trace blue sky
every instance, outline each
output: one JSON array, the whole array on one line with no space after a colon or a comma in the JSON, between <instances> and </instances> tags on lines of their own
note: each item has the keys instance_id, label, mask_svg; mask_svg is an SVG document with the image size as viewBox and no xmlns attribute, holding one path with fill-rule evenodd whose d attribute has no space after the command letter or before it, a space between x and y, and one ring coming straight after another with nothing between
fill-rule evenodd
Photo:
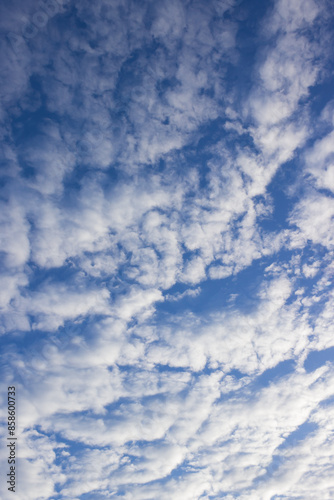
<instances>
[{"instance_id":1,"label":"blue sky","mask_svg":"<svg viewBox=\"0 0 334 500\"><path fill-rule=\"evenodd\" d=\"M2 444L7 436L7 386L16 385L18 405L18 500L215 500L306 500L334 498L334 378L333 293L334 217L334 117L333 4L326 0L213 0L205 1L66 0L3 0L0 5L1 83L0 134L1 138L0 287L1 404ZM5 445L0 448L1 475L8 471ZM13 498L2 479L1 499Z\"/></svg>"}]
</instances>

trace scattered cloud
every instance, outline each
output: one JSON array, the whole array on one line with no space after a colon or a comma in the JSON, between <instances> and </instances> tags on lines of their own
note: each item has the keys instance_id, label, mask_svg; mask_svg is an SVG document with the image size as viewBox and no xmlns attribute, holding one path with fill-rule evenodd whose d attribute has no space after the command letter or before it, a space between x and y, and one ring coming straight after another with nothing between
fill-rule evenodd
<instances>
[{"instance_id":1,"label":"scattered cloud","mask_svg":"<svg viewBox=\"0 0 334 500\"><path fill-rule=\"evenodd\" d=\"M1 98L0 121L1 151L0 270L2 285L0 294L2 366L1 416L6 420L7 386L17 389L18 500L74 500L116 498L149 500L330 498L334 495L332 434L333 364L330 357L333 346L333 175L332 12L325 0L276 1L267 6L230 0L150 2L118 1L111 3L50 0L38 3L18 0L1 6ZM1 470L7 471L6 448L0 450ZM6 500L11 496L4 481L0 495ZM308 360L317 355L316 368ZM0 428L5 440L7 428Z\"/></svg>"}]
</instances>

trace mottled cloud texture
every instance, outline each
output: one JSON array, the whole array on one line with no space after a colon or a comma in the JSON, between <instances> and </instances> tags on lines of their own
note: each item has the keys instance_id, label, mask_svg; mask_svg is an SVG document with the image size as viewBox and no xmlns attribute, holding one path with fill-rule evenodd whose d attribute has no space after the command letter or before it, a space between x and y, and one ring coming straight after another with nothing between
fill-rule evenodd
<instances>
[{"instance_id":1,"label":"mottled cloud texture","mask_svg":"<svg viewBox=\"0 0 334 500\"><path fill-rule=\"evenodd\" d=\"M0 5L1 85L0 125L1 147L0 271L1 395L1 498L21 500L214 500L329 500L334 498L334 364L333 310L334 184L333 4L326 0L276 0L268 2L232 0L118 0L89 2L85 0L14 0ZM17 482L15 495L7 489L7 386L17 387Z\"/></svg>"}]
</instances>

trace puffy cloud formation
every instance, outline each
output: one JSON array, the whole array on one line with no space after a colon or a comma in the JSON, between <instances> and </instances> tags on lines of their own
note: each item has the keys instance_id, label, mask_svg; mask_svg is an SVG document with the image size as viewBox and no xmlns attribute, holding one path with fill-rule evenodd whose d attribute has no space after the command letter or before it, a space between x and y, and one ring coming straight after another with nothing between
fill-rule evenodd
<instances>
[{"instance_id":1,"label":"puffy cloud formation","mask_svg":"<svg viewBox=\"0 0 334 500\"><path fill-rule=\"evenodd\" d=\"M117 498L139 500L327 499L334 497L333 468L333 314L334 120L332 67L333 13L327 0L276 1L267 5L237 0L183 1L106 1L46 0L39 2L17 0L0 6L1 46L1 208L0 213L2 390L1 419L7 421L7 386L16 386L17 410L17 500L76 500ZM6 445L0 448L1 469L4 479L8 469ZM1 481L1 498L10 500L13 495L5 481ZM6 424L0 429L4 443L8 436Z\"/></svg>"}]
</instances>

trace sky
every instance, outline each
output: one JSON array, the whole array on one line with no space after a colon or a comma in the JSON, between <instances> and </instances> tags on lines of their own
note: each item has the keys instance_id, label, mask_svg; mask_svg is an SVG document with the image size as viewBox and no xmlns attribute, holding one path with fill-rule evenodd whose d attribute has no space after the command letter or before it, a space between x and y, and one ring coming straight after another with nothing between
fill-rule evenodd
<instances>
[{"instance_id":1,"label":"sky","mask_svg":"<svg viewBox=\"0 0 334 500\"><path fill-rule=\"evenodd\" d=\"M1 139L0 260L1 445L0 449L1 499L32 500L330 500L334 498L334 55L334 3L328 0L58 0L0 0L0 135ZM7 389L16 387L16 492L8 491Z\"/></svg>"}]
</instances>

